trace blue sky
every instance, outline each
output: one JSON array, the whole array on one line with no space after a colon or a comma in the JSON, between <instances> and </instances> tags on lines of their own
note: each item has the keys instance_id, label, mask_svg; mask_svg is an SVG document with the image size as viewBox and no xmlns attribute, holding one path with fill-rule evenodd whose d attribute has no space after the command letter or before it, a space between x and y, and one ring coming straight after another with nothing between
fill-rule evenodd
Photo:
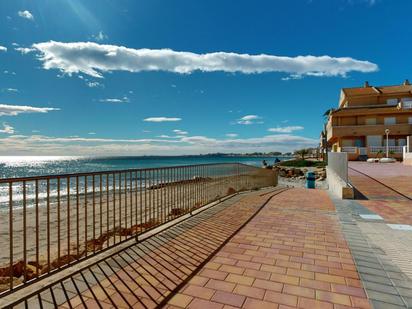
<instances>
[{"instance_id":1,"label":"blue sky","mask_svg":"<svg viewBox=\"0 0 412 309\"><path fill-rule=\"evenodd\" d=\"M177 1L69 0L2 0L0 6L0 155L89 155L192 154L214 152L287 151L316 145L322 125L324 111L337 105L340 88L362 85L366 79L373 85L398 84L410 76L412 62L409 54L412 29L409 16L412 6L411 1L363 0L244 1L240 0Z\"/></svg>"}]
</instances>

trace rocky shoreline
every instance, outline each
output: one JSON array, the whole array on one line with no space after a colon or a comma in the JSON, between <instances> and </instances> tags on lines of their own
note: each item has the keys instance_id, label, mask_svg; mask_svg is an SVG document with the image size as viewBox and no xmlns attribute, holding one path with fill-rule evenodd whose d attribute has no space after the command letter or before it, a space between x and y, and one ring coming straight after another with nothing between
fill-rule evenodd
<instances>
[{"instance_id":1,"label":"rocky shoreline","mask_svg":"<svg viewBox=\"0 0 412 309\"><path fill-rule=\"evenodd\" d=\"M278 171L279 179L279 184L296 187L304 187L306 183L306 172L313 172L315 175L316 183L315 181L316 188L321 189L327 189L328 187L326 180L327 175L326 174L326 167L302 167L300 168L296 167L292 167L282 166L278 165L273 168Z\"/></svg>"}]
</instances>

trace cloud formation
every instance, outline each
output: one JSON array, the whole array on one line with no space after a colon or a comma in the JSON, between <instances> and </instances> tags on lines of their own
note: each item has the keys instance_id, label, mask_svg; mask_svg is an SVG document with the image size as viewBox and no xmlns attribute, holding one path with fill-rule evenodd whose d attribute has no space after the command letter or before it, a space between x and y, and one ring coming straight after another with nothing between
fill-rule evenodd
<instances>
[{"instance_id":1,"label":"cloud formation","mask_svg":"<svg viewBox=\"0 0 412 309\"><path fill-rule=\"evenodd\" d=\"M98 100L101 102L108 103L126 103L130 102L129 98L125 96L121 98L112 98L102 99Z\"/></svg>"},{"instance_id":2,"label":"cloud formation","mask_svg":"<svg viewBox=\"0 0 412 309\"><path fill-rule=\"evenodd\" d=\"M36 51L36 49L32 48L22 47L18 47L14 49L22 54L28 54L28 53Z\"/></svg>"},{"instance_id":3,"label":"cloud formation","mask_svg":"<svg viewBox=\"0 0 412 309\"><path fill-rule=\"evenodd\" d=\"M14 134L15 131L13 127L6 123L3 123L3 129L0 129L0 133L10 134Z\"/></svg>"},{"instance_id":4,"label":"cloud formation","mask_svg":"<svg viewBox=\"0 0 412 309\"><path fill-rule=\"evenodd\" d=\"M178 129L176 129L172 131L174 132L174 133L178 135L187 135L188 133L189 132Z\"/></svg>"},{"instance_id":5,"label":"cloud formation","mask_svg":"<svg viewBox=\"0 0 412 309\"><path fill-rule=\"evenodd\" d=\"M4 88L3 91L15 93L19 92L19 90L15 88Z\"/></svg>"},{"instance_id":6,"label":"cloud formation","mask_svg":"<svg viewBox=\"0 0 412 309\"><path fill-rule=\"evenodd\" d=\"M283 127L269 128L268 130L269 132L282 133L291 133L295 131L303 130L305 128L302 126L285 126L287 127Z\"/></svg>"},{"instance_id":7,"label":"cloud formation","mask_svg":"<svg viewBox=\"0 0 412 309\"><path fill-rule=\"evenodd\" d=\"M28 106L12 105L4 104L0 104L0 116L17 116L18 114L27 113L46 113L50 111L54 111L61 110L58 108L36 107Z\"/></svg>"},{"instance_id":8,"label":"cloud formation","mask_svg":"<svg viewBox=\"0 0 412 309\"><path fill-rule=\"evenodd\" d=\"M259 124L263 123L263 121L259 120L263 118L257 115L246 115L239 119L238 119L237 123L240 124L245 125L249 125L258 123Z\"/></svg>"},{"instance_id":9,"label":"cloud formation","mask_svg":"<svg viewBox=\"0 0 412 309\"><path fill-rule=\"evenodd\" d=\"M238 136L238 134L234 133L228 133L224 135L227 137L233 138Z\"/></svg>"},{"instance_id":10,"label":"cloud formation","mask_svg":"<svg viewBox=\"0 0 412 309\"><path fill-rule=\"evenodd\" d=\"M100 44L92 42L75 42L69 43L51 41L38 43L32 45L39 53L39 58L43 63L44 69L57 69L67 74L82 73L98 78L102 78L104 72L113 71L127 71L131 72L152 71L165 71L177 73L191 73L195 71L210 72L220 71L233 73L237 72L246 74L270 72L281 72L298 76L344 76L348 73L354 71L366 73L377 71L379 66L371 62L358 60L348 57L314 56L310 55L304 56L288 57L263 54L258 55L242 54L226 52L217 52L200 54L189 52L176 51L169 49L135 49L122 46Z\"/></svg>"},{"instance_id":11,"label":"cloud formation","mask_svg":"<svg viewBox=\"0 0 412 309\"><path fill-rule=\"evenodd\" d=\"M175 122L183 120L181 118L171 117L149 117L144 119L143 120L143 121L148 122Z\"/></svg>"},{"instance_id":12,"label":"cloud formation","mask_svg":"<svg viewBox=\"0 0 412 309\"><path fill-rule=\"evenodd\" d=\"M10 134L4 138L0 137L0 155L34 154L63 155L123 155L127 153L142 154L163 154L166 152L169 154L189 154L210 153L212 148L214 152L248 152L261 151L263 152L276 150L285 152L316 145L318 141L314 139L288 134L269 135L261 137L242 139L219 139L203 136L182 136L178 138L171 138L164 136L157 138L135 139L121 139L105 138L83 137L74 136L70 137L57 137L38 135L30 135L30 136Z\"/></svg>"},{"instance_id":13,"label":"cloud formation","mask_svg":"<svg viewBox=\"0 0 412 309\"><path fill-rule=\"evenodd\" d=\"M7 47L1 46L0 44L0 52L7 52Z\"/></svg>"},{"instance_id":14,"label":"cloud formation","mask_svg":"<svg viewBox=\"0 0 412 309\"><path fill-rule=\"evenodd\" d=\"M99 41L107 40L108 38L108 36L102 31L98 31L100 32L96 35L92 35L92 36L95 40L101 42Z\"/></svg>"},{"instance_id":15,"label":"cloud formation","mask_svg":"<svg viewBox=\"0 0 412 309\"><path fill-rule=\"evenodd\" d=\"M18 11L18 16L19 16L26 19L30 20L34 20L34 17L30 11L26 10L22 11Z\"/></svg>"}]
</instances>

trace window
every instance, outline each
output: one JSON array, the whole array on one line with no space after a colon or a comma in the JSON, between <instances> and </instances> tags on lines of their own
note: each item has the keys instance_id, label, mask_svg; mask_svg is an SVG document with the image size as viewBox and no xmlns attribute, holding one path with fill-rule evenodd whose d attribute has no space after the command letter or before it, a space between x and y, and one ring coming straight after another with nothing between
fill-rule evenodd
<instances>
[{"instance_id":1,"label":"window","mask_svg":"<svg viewBox=\"0 0 412 309\"><path fill-rule=\"evenodd\" d=\"M412 124L412 117L408 117L408 123L411 124Z\"/></svg>"},{"instance_id":2,"label":"window","mask_svg":"<svg viewBox=\"0 0 412 309\"><path fill-rule=\"evenodd\" d=\"M405 97L407 98L402 98L402 107L405 109L411 109L412 107L412 98L410 97Z\"/></svg>"},{"instance_id":3,"label":"window","mask_svg":"<svg viewBox=\"0 0 412 309\"><path fill-rule=\"evenodd\" d=\"M396 99L387 99L387 105L394 106L396 106L398 103L398 99L394 98Z\"/></svg>"},{"instance_id":4,"label":"window","mask_svg":"<svg viewBox=\"0 0 412 309\"><path fill-rule=\"evenodd\" d=\"M398 146L406 146L407 144L406 139L404 138L400 138L402 139L398 139Z\"/></svg>"},{"instance_id":5,"label":"window","mask_svg":"<svg viewBox=\"0 0 412 309\"><path fill-rule=\"evenodd\" d=\"M387 125L391 125L396 124L396 117L385 117L384 120L384 124Z\"/></svg>"},{"instance_id":6,"label":"window","mask_svg":"<svg viewBox=\"0 0 412 309\"><path fill-rule=\"evenodd\" d=\"M367 146L382 146L382 136L368 136L366 137L367 139Z\"/></svg>"},{"instance_id":7,"label":"window","mask_svg":"<svg viewBox=\"0 0 412 309\"><path fill-rule=\"evenodd\" d=\"M391 138L389 138L388 141L388 145L391 146L395 146L396 144L395 139ZM384 140L384 146L386 146L386 137Z\"/></svg>"},{"instance_id":8,"label":"window","mask_svg":"<svg viewBox=\"0 0 412 309\"><path fill-rule=\"evenodd\" d=\"M366 118L366 125L376 125L376 118Z\"/></svg>"}]
</instances>

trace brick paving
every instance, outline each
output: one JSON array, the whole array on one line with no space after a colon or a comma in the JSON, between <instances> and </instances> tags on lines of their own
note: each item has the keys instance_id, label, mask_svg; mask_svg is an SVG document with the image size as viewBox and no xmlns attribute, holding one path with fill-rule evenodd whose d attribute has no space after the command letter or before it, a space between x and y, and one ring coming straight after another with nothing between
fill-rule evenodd
<instances>
[{"instance_id":1,"label":"brick paving","mask_svg":"<svg viewBox=\"0 0 412 309\"><path fill-rule=\"evenodd\" d=\"M412 224L412 167L402 165L401 163L385 164L374 164L362 162L350 162L349 176L351 183L368 199L358 201L358 203L384 218L387 223L406 224Z\"/></svg>"},{"instance_id":2,"label":"brick paving","mask_svg":"<svg viewBox=\"0 0 412 309\"><path fill-rule=\"evenodd\" d=\"M365 174L377 180L387 186L398 191L408 197L412 199L412 166L406 166L399 162L382 164L377 163L357 162L349 162L349 177L359 191L365 195L370 199L383 199L387 198L400 200L402 198L398 195L394 194L394 192L376 183L355 171L356 170Z\"/></svg>"},{"instance_id":3,"label":"brick paving","mask_svg":"<svg viewBox=\"0 0 412 309\"><path fill-rule=\"evenodd\" d=\"M168 303L169 308L320 308L371 308L365 293L348 246L340 227L333 203L324 191L300 189L293 189L273 197L264 208L211 259L210 263L201 269Z\"/></svg>"},{"instance_id":4,"label":"brick paving","mask_svg":"<svg viewBox=\"0 0 412 309\"><path fill-rule=\"evenodd\" d=\"M412 231L393 230L388 224L395 224L412 225L412 167L406 166L399 163L391 164L370 164L362 162L350 162L349 176L351 182L367 200L349 201L334 201L338 211L346 238L350 246L362 281L368 296L374 308L412 308ZM359 214L378 214L384 220L369 220L361 218Z\"/></svg>"},{"instance_id":5,"label":"brick paving","mask_svg":"<svg viewBox=\"0 0 412 309\"><path fill-rule=\"evenodd\" d=\"M66 278L61 278L45 286L44 290L35 290L35 294L22 300L18 292L0 300L0 308L10 304L15 308L53 308L57 307L66 308L153 308L161 306L163 302L188 280L195 270L205 263L225 241L229 238L258 211L271 196L285 190L282 188L274 188L238 195L204 211L154 236L140 242L132 244L118 252L108 256L75 271ZM207 263L202 273L217 280L222 279L222 274L214 269L213 263ZM193 287L190 291L195 295L207 295L207 291L200 291ZM182 303L191 301L190 295L176 298Z\"/></svg>"}]
</instances>

